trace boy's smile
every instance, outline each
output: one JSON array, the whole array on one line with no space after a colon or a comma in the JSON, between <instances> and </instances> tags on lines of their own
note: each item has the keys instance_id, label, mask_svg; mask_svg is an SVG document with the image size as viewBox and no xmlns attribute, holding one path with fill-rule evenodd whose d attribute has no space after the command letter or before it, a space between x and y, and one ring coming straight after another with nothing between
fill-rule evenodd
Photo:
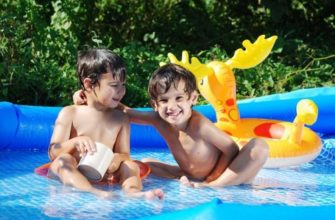
<instances>
[{"instance_id":1,"label":"boy's smile","mask_svg":"<svg viewBox=\"0 0 335 220\"><path fill-rule=\"evenodd\" d=\"M196 103L197 97L196 91L189 96L185 91L185 82L181 80L181 81L177 82L169 88L169 89L166 93L159 95L154 105L155 111L157 111L161 118L170 124L179 128L179 129L183 129L186 127L188 120L192 114L192 106Z\"/></svg>"}]
</instances>

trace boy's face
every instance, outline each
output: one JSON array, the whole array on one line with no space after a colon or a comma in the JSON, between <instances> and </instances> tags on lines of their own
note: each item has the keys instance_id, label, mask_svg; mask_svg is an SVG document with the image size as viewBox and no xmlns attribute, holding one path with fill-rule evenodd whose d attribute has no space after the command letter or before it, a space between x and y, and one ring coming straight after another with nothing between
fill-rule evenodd
<instances>
[{"instance_id":1,"label":"boy's face","mask_svg":"<svg viewBox=\"0 0 335 220\"><path fill-rule=\"evenodd\" d=\"M157 100L153 103L155 111L159 114L162 119L170 124L178 127L182 129L186 127L188 120L192 114L192 106L196 103L198 95L196 91L193 92L190 97L185 91L185 82L181 80L174 85L171 86L168 91L164 94L158 95Z\"/></svg>"},{"instance_id":2,"label":"boy's face","mask_svg":"<svg viewBox=\"0 0 335 220\"><path fill-rule=\"evenodd\" d=\"M117 107L122 98L124 97L126 89L125 88L125 82L118 79L114 78L112 73L105 73L107 74L102 74L98 84L92 86L91 92L95 98L95 102L105 107L112 108L113 108Z\"/></svg>"}]
</instances>

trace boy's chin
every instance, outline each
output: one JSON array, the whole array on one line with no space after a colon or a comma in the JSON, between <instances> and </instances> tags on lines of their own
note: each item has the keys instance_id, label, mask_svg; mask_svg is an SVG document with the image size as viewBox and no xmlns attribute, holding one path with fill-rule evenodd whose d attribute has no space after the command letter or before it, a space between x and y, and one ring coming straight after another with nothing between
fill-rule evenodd
<instances>
[{"instance_id":1,"label":"boy's chin","mask_svg":"<svg viewBox=\"0 0 335 220\"><path fill-rule=\"evenodd\" d=\"M175 119L171 119L168 118L164 120L171 125L177 127L179 127L186 121L182 120L182 118Z\"/></svg>"},{"instance_id":2,"label":"boy's chin","mask_svg":"<svg viewBox=\"0 0 335 220\"><path fill-rule=\"evenodd\" d=\"M162 116L162 119L166 122L171 125L174 125L178 122L175 120L173 120L169 118L164 117L164 119Z\"/></svg>"},{"instance_id":3,"label":"boy's chin","mask_svg":"<svg viewBox=\"0 0 335 220\"><path fill-rule=\"evenodd\" d=\"M108 107L111 108L116 108L119 104L121 102L112 102L114 103L110 103Z\"/></svg>"}]
</instances>

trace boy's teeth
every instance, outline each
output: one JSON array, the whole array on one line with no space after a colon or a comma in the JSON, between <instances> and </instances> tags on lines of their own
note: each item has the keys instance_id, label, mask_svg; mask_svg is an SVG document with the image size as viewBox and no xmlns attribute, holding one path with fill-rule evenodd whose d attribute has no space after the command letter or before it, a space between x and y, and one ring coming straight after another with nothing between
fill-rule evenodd
<instances>
[{"instance_id":1,"label":"boy's teeth","mask_svg":"<svg viewBox=\"0 0 335 220\"><path fill-rule=\"evenodd\" d=\"M168 113L169 116L176 116L180 113Z\"/></svg>"}]
</instances>

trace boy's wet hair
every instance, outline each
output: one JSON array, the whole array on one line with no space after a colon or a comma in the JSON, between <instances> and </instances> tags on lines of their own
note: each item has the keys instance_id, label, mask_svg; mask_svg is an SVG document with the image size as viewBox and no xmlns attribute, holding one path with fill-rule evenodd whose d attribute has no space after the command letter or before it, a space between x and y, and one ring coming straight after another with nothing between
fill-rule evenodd
<instances>
[{"instance_id":1,"label":"boy's wet hair","mask_svg":"<svg viewBox=\"0 0 335 220\"><path fill-rule=\"evenodd\" d=\"M102 74L112 73L114 79L119 79L120 81L124 81L126 76L126 68L122 58L113 52L109 50L105 49L91 49L87 50L78 52L77 61L77 73L82 89L86 89L84 87L83 80L86 78L90 78L93 85L98 84L99 86L99 80Z\"/></svg>"},{"instance_id":2,"label":"boy's wet hair","mask_svg":"<svg viewBox=\"0 0 335 220\"><path fill-rule=\"evenodd\" d=\"M149 96L150 94L150 99L156 101L159 95L165 94L169 90L172 85L176 88L180 80L185 81L185 87L184 89L190 98L191 93L197 90L196 80L194 76L191 72L184 68L176 64L166 64L155 71L151 77L149 81L148 90Z\"/></svg>"}]
</instances>

